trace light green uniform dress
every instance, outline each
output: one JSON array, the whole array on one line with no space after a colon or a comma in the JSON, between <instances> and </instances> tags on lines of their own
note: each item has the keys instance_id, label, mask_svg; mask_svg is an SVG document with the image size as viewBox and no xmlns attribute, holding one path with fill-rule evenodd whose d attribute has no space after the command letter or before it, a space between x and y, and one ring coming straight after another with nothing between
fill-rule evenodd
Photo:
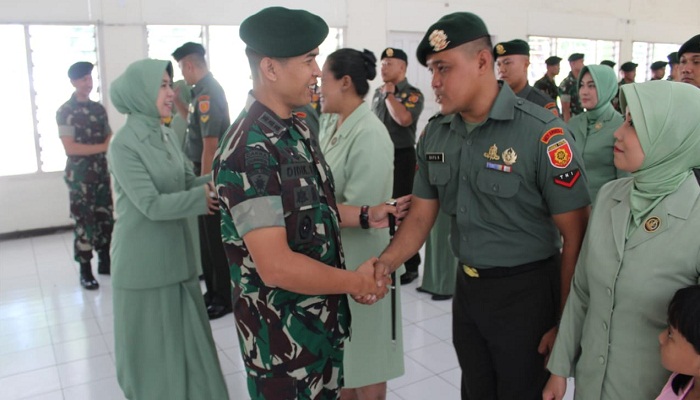
<instances>
[{"instance_id":1,"label":"light green uniform dress","mask_svg":"<svg viewBox=\"0 0 700 400\"><path fill-rule=\"evenodd\" d=\"M342 123L340 128L336 130L338 114L322 114L320 121L320 141L322 152L333 173L337 203L357 206L378 204L389 199L392 193L393 167L393 145L386 128L364 102ZM371 306L361 305L353 300L349 301L352 318L350 339L346 342L344 359L345 387L356 388L396 378L404 373L400 291L400 284L396 287L396 343L391 342L391 294ZM388 229L373 229L365 230L358 228L341 228L341 236L348 270L355 270L363 262L372 257L378 256L389 243ZM402 267L397 272L398 277L404 272Z\"/></svg>"},{"instance_id":2,"label":"light green uniform dress","mask_svg":"<svg viewBox=\"0 0 700 400\"><path fill-rule=\"evenodd\" d=\"M116 108L127 116L126 125L113 137L107 157L116 199L115 206L118 216L111 245L116 370L120 386L128 399L148 400L153 399L229 399L224 381L197 277L193 245L196 235L188 222L188 217L206 213L207 207L203 185L209 176L196 178L172 131L161 124L156 102L167 61L143 60L131 64L124 73L111 84L111 99Z\"/></svg>"},{"instance_id":3,"label":"light green uniform dress","mask_svg":"<svg viewBox=\"0 0 700 400\"><path fill-rule=\"evenodd\" d=\"M610 102L617 92L618 88L614 71L605 65L590 65L583 68L579 76L581 79L587 72L591 75L596 87L598 100L595 107L571 118L569 122L575 141L575 145L582 154L587 174L591 199L594 205L598 191L605 183L622 177L626 177L630 174L617 169L613 162L614 132L622 125L624 118L615 110Z\"/></svg>"},{"instance_id":4,"label":"light green uniform dress","mask_svg":"<svg viewBox=\"0 0 700 400\"><path fill-rule=\"evenodd\" d=\"M629 105L632 118L645 158L641 168L633 173L631 178L622 178L604 185L592 213L548 368L553 374L575 378L575 399L580 400L609 400L654 399L662 389L670 374L660 363L658 334L667 327L667 305L678 289L698 283L700 279L700 185L690 169L700 164L700 91L690 85L665 81L653 81L640 84L629 84L622 87L621 103Z\"/></svg>"}]
</instances>

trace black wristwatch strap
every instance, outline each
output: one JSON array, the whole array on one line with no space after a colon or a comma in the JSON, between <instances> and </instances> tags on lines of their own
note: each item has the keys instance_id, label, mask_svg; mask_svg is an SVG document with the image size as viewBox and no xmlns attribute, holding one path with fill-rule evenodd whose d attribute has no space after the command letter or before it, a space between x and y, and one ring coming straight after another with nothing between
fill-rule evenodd
<instances>
[{"instance_id":1,"label":"black wristwatch strap","mask_svg":"<svg viewBox=\"0 0 700 400\"><path fill-rule=\"evenodd\" d=\"M365 205L361 206L359 218L361 228L364 229L369 229L369 217L368 213L369 207L368 205Z\"/></svg>"}]
</instances>

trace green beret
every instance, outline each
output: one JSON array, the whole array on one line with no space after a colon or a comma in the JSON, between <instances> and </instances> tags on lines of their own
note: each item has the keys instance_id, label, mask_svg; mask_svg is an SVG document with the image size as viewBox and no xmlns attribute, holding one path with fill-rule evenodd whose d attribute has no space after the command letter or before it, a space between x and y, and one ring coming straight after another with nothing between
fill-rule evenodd
<instances>
[{"instance_id":1,"label":"green beret","mask_svg":"<svg viewBox=\"0 0 700 400\"><path fill-rule=\"evenodd\" d=\"M302 55L318 47L327 37L329 30L328 26L322 18L305 10L288 9L283 7L268 7L245 19L240 26L239 35L248 48L264 56L282 58L288 58Z\"/></svg>"},{"instance_id":2,"label":"green beret","mask_svg":"<svg viewBox=\"0 0 700 400\"><path fill-rule=\"evenodd\" d=\"M568 57L568 61L571 62L581 60L585 58L584 54L580 53L573 53Z\"/></svg>"},{"instance_id":3,"label":"green beret","mask_svg":"<svg viewBox=\"0 0 700 400\"><path fill-rule=\"evenodd\" d=\"M679 59L684 53L689 52L696 53L700 53L700 33L687 41L680 47L678 51L678 55Z\"/></svg>"},{"instance_id":4,"label":"green beret","mask_svg":"<svg viewBox=\"0 0 700 400\"><path fill-rule=\"evenodd\" d=\"M68 77L72 80L79 79L91 73L94 66L91 62L82 62L77 62L70 66L68 70Z\"/></svg>"},{"instance_id":5,"label":"green beret","mask_svg":"<svg viewBox=\"0 0 700 400\"><path fill-rule=\"evenodd\" d=\"M667 62L663 61L656 61L652 63L650 67L651 70L655 70L664 69L668 64Z\"/></svg>"},{"instance_id":6,"label":"green beret","mask_svg":"<svg viewBox=\"0 0 700 400\"><path fill-rule=\"evenodd\" d=\"M667 59L668 57L668 62L671 64L679 64L679 57L678 52L673 52L669 54L668 53Z\"/></svg>"},{"instance_id":7,"label":"green beret","mask_svg":"<svg viewBox=\"0 0 700 400\"><path fill-rule=\"evenodd\" d=\"M403 50L389 47L389 48L385 49L381 54L380 60L383 60L385 58L396 58L402 60L407 63L408 62L407 57L407 55Z\"/></svg>"},{"instance_id":8,"label":"green beret","mask_svg":"<svg viewBox=\"0 0 700 400\"><path fill-rule=\"evenodd\" d=\"M473 41L480 38L489 36L486 26L482 19L473 13L465 12L458 12L445 15L430 27L417 47L416 53L418 61L426 67L426 60L428 55L451 49L465 43Z\"/></svg>"},{"instance_id":9,"label":"green beret","mask_svg":"<svg viewBox=\"0 0 700 400\"><path fill-rule=\"evenodd\" d=\"M608 60L604 60L600 62L600 66L601 65L609 66L610 68L614 68L616 64L614 61Z\"/></svg>"},{"instance_id":10,"label":"green beret","mask_svg":"<svg viewBox=\"0 0 700 400\"><path fill-rule=\"evenodd\" d=\"M501 56L512 55L530 55L530 48L528 43L523 40L519 39L515 39L510 41L498 43L494 48L494 58L497 58Z\"/></svg>"},{"instance_id":11,"label":"green beret","mask_svg":"<svg viewBox=\"0 0 700 400\"><path fill-rule=\"evenodd\" d=\"M175 50L172 54L173 58L178 62L185 57L191 54L199 54L203 57L206 53L204 48L201 44L192 42L187 42L180 47Z\"/></svg>"},{"instance_id":12,"label":"green beret","mask_svg":"<svg viewBox=\"0 0 700 400\"><path fill-rule=\"evenodd\" d=\"M623 63L619 69L625 72L630 72L636 69L638 65L638 64L637 64L630 61Z\"/></svg>"},{"instance_id":13,"label":"green beret","mask_svg":"<svg viewBox=\"0 0 700 400\"><path fill-rule=\"evenodd\" d=\"M559 65L562 59L563 58L561 58L557 56L551 56L545 60L545 64L549 66L558 65Z\"/></svg>"}]
</instances>

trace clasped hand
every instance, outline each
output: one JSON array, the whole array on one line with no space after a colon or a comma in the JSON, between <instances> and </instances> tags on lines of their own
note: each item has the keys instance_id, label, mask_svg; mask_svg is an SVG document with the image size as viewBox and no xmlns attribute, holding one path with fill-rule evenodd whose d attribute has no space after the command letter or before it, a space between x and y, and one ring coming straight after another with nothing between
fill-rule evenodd
<instances>
[{"instance_id":1,"label":"clasped hand","mask_svg":"<svg viewBox=\"0 0 700 400\"><path fill-rule=\"evenodd\" d=\"M371 305L382 299L388 291L392 282L389 273L389 268L377 258L373 257L360 265L356 272L361 275L363 284L360 293L352 296L354 300L361 304Z\"/></svg>"}]
</instances>

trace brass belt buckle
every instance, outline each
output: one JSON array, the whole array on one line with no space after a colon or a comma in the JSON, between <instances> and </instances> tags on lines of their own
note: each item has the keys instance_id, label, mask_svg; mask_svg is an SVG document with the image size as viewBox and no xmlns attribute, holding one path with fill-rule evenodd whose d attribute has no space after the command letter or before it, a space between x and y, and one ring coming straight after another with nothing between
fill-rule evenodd
<instances>
[{"instance_id":1,"label":"brass belt buckle","mask_svg":"<svg viewBox=\"0 0 700 400\"><path fill-rule=\"evenodd\" d=\"M477 269L469 266L465 264L462 265L462 266L464 273L468 276L472 278L479 278L479 273Z\"/></svg>"}]
</instances>

